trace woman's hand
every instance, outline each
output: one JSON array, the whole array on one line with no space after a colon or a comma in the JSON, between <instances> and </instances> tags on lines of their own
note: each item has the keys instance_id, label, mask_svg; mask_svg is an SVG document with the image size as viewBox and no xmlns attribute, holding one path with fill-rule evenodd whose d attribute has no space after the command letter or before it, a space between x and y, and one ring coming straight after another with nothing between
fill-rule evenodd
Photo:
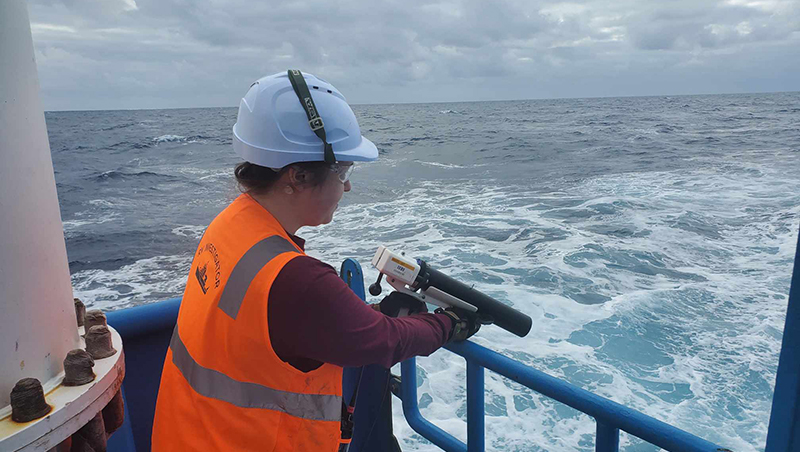
<instances>
[{"instance_id":1,"label":"woman's hand","mask_svg":"<svg viewBox=\"0 0 800 452\"><path fill-rule=\"evenodd\" d=\"M458 342L466 340L477 332L482 325L493 324L493 318L455 307L449 307L445 309L440 308L436 309L435 313L442 313L450 316L453 322L453 328L450 334L449 341L454 341Z\"/></svg>"},{"instance_id":2,"label":"woman's hand","mask_svg":"<svg viewBox=\"0 0 800 452\"><path fill-rule=\"evenodd\" d=\"M377 310L385 315L392 317L398 317L423 312L428 312L426 304L413 296L395 291L386 297L379 303L372 305L373 309Z\"/></svg>"}]
</instances>

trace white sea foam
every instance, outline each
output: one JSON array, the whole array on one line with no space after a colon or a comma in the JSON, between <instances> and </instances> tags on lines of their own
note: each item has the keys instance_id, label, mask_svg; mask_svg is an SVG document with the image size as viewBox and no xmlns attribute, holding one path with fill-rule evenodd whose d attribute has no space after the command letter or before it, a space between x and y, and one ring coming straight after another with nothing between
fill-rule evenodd
<instances>
[{"instance_id":1,"label":"white sea foam","mask_svg":"<svg viewBox=\"0 0 800 452\"><path fill-rule=\"evenodd\" d=\"M90 200L89 199L88 204L98 207L111 208L115 207L115 203L109 200L105 199L93 199L95 200Z\"/></svg>"},{"instance_id":2,"label":"white sea foam","mask_svg":"<svg viewBox=\"0 0 800 452\"><path fill-rule=\"evenodd\" d=\"M88 307L106 310L122 308L143 303L154 298L163 299L180 296L183 291L191 262L192 252L182 256L159 256L140 260L116 270L108 271L95 269L76 272L72 277L74 296L82 299Z\"/></svg>"},{"instance_id":3,"label":"white sea foam","mask_svg":"<svg viewBox=\"0 0 800 452\"><path fill-rule=\"evenodd\" d=\"M189 225L184 225L172 229L171 232L176 235L193 238L199 240L202 236L207 226Z\"/></svg>"},{"instance_id":4,"label":"white sea foam","mask_svg":"<svg viewBox=\"0 0 800 452\"><path fill-rule=\"evenodd\" d=\"M466 166L454 164L446 164L437 162L427 161L418 161L419 164L430 166L445 168L463 168Z\"/></svg>"},{"instance_id":5,"label":"white sea foam","mask_svg":"<svg viewBox=\"0 0 800 452\"><path fill-rule=\"evenodd\" d=\"M114 220L114 216L109 215L104 217L96 217L89 219L79 219L67 220L62 222L63 226L64 232L68 234L72 233L80 229L84 226L104 223L109 222Z\"/></svg>"},{"instance_id":6,"label":"white sea foam","mask_svg":"<svg viewBox=\"0 0 800 452\"><path fill-rule=\"evenodd\" d=\"M69 237L82 229L86 226L101 224L118 220L119 216L113 209L118 206L107 200L102 200L98 199L88 201L89 208L83 211L79 211L72 214L73 218L62 222L65 235Z\"/></svg>"},{"instance_id":7,"label":"white sea foam","mask_svg":"<svg viewBox=\"0 0 800 452\"><path fill-rule=\"evenodd\" d=\"M187 138L184 136L174 135L170 134L166 134L153 138L153 142L158 143L169 142L173 142L185 140Z\"/></svg>"},{"instance_id":8,"label":"white sea foam","mask_svg":"<svg viewBox=\"0 0 800 452\"><path fill-rule=\"evenodd\" d=\"M301 232L309 242L309 253L331 263L353 256L366 265L378 244L407 252L529 314L535 321L530 336L520 339L497 328L485 327L475 341L667 422L738 451L754 451L763 446L778 355L800 208L800 183L767 167L744 165L731 175L701 170L691 171L610 175L584 181L564 192L542 193L511 191L511 187L427 182L395 202L343 206L332 225ZM515 409L514 401L521 388L488 372L486 402L502 414L487 417L487 444L499 449L565 451L591 449L594 425L533 394L523 393L536 408ZM417 362L426 375L418 392L431 402L421 410L426 417L461 439L465 439L464 412L464 360L443 350ZM620 334L633 347L653 347L667 359L664 363L635 362L621 368L596 345L582 345L571 338L575 332L593 331L614 316L614 323L602 327L601 342ZM437 450L411 431L395 406L395 430L405 450ZM575 289L609 299L603 304L579 304L573 300ZM363 267L368 285L378 275L371 267ZM657 333L657 342L643 335ZM744 438L759 438L755 445Z\"/></svg>"},{"instance_id":9,"label":"white sea foam","mask_svg":"<svg viewBox=\"0 0 800 452\"><path fill-rule=\"evenodd\" d=\"M198 181L213 180L229 180L231 176L231 171L226 169L225 171L221 171L211 172L210 173L200 177L197 179Z\"/></svg>"}]
</instances>

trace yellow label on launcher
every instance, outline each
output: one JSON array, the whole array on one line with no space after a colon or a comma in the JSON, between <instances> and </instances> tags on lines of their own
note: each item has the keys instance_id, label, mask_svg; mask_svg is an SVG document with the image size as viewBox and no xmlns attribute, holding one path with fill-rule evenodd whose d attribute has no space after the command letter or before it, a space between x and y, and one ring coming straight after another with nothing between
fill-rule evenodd
<instances>
[{"instance_id":1,"label":"yellow label on launcher","mask_svg":"<svg viewBox=\"0 0 800 452\"><path fill-rule=\"evenodd\" d=\"M414 271L415 267L411 265L396 258L392 257L391 261L409 270Z\"/></svg>"}]
</instances>

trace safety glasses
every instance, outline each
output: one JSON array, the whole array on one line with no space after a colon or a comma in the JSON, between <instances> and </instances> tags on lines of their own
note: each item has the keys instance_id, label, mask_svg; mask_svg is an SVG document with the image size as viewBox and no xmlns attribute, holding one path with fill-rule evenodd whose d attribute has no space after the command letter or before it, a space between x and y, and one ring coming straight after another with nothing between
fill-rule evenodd
<instances>
[{"instance_id":1,"label":"safety glasses","mask_svg":"<svg viewBox=\"0 0 800 452\"><path fill-rule=\"evenodd\" d=\"M343 184L348 182L353 171L355 167L353 163L345 164L340 163L330 164L329 169L336 174L338 178Z\"/></svg>"}]
</instances>

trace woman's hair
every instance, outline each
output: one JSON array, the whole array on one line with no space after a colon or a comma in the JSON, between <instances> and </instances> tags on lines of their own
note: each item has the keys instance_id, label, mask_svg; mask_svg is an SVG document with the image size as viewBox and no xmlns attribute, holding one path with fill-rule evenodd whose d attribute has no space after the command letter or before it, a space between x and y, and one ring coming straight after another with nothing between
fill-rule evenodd
<instances>
[{"instance_id":1,"label":"woman's hair","mask_svg":"<svg viewBox=\"0 0 800 452\"><path fill-rule=\"evenodd\" d=\"M301 162L288 165L278 170L246 162L237 164L234 171L235 177L241 191L245 193L265 194L271 190L275 184L288 169L291 166L310 174L305 183L309 186L316 187L323 183L328 175L328 164L322 161L316 162Z\"/></svg>"}]
</instances>

